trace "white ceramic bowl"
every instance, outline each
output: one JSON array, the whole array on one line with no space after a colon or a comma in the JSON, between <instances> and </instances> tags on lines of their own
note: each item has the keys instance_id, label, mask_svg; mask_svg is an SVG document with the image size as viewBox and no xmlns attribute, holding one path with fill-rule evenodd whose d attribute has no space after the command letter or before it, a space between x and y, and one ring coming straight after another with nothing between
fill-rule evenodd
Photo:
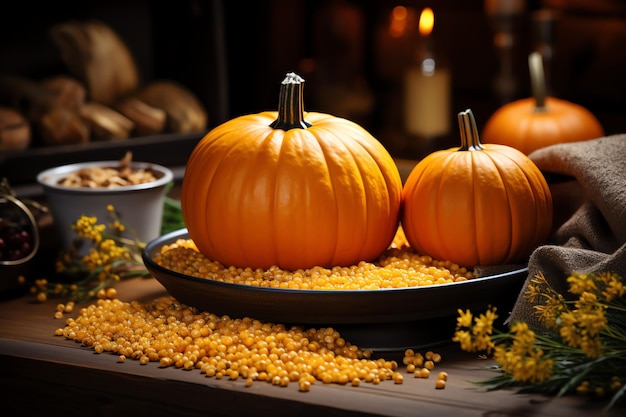
<instances>
[{"instance_id":1,"label":"white ceramic bowl","mask_svg":"<svg viewBox=\"0 0 626 417\"><path fill-rule=\"evenodd\" d=\"M121 161L94 161L65 165L48 169L38 174L37 181L43 187L59 238L63 249L69 248L77 236L71 227L82 215L97 217L99 223L109 225L110 217L107 211L107 205L113 205L121 220L129 229L124 235L131 238L137 237L144 242L148 242L160 236L161 225L166 187L173 179L173 172L166 167L144 162L131 162L132 169L151 168L158 180L141 184L108 188L71 187L57 184L70 174L83 168L102 167L119 167Z\"/></svg>"}]
</instances>

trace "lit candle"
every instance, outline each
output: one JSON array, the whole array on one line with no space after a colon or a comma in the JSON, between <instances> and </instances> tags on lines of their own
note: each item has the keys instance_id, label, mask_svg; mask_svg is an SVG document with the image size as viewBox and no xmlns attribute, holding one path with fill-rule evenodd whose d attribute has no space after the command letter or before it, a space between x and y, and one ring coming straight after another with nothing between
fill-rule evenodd
<instances>
[{"instance_id":1,"label":"lit candle","mask_svg":"<svg viewBox=\"0 0 626 417\"><path fill-rule=\"evenodd\" d=\"M449 133L450 99L450 74L447 68L443 68L435 59L432 49L430 37L434 24L434 14L430 8L425 8L420 16L419 25L420 35L424 38L426 45L425 52L420 54L418 63L408 69L405 75L405 127L408 133L428 139L445 135Z\"/></svg>"}]
</instances>

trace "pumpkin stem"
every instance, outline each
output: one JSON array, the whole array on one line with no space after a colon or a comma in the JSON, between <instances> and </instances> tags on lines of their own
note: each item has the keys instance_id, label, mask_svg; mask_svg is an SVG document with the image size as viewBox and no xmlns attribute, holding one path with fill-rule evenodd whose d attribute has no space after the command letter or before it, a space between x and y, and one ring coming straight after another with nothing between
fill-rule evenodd
<instances>
[{"instance_id":1,"label":"pumpkin stem","mask_svg":"<svg viewBox=\"0 0 626 417\"><path fill-rule=\"evenodd\" d=\"M279 96L278 115L276 120L270 124L270 128L288 130L296 128L306 129L312 125L304 119L303 88L304 78L292 72L287 74L285 79L282 81Z\"/></svg>"},{"instance_id":2,"label":"pumpkin stem","mask_svg":"<svg viewBox=\"0 0 626 417\"><path fill-rule=\"evenodd\" d=\"M535 111L541 112L546 111L545 103L547 94L546 87L543 63L541 55L539 52L534 52L529 55L529 67L531 82L532 92L536 103L536 107Z\"/></svg>"},{"instance_id":3,"label":"pumpkin stem","mask_svg":"<svg viewBox=\"0 0 626 417\"><path fill-rule=\"evenodd\" d=\"M458 151L473 151L482 150L483 148L480 142L477 126L475 120L472 110L468 109L459 113L458 114L458 119L460 131L461 145Z\"/></svg>"}]
</instances>

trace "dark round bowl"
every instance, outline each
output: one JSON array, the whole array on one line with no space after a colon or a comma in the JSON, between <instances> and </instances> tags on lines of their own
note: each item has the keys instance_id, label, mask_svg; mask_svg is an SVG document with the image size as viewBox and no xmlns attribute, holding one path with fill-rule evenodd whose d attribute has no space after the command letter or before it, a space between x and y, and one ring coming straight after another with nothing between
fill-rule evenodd
<instances>
[{"instance_id":1,"label":"dark round bowl","mask_svg":"<svg viewBox=\"0 0 626 417\"><path fill-rule=\"evenodd\" d=\"M456 283L410 288L395 289L334 291L277 289L219 282L187 275L167 269L155 263L153 259L164 246L189 237L186 228L162 236L148 243L142 254L146 267L174 298L180 302L203 311L233 317L251 317L268 322L317 327L331 326L341 331L343 338L347 335L372 349L390 349L435 343L452 336L459 309L481 312L490 305L497 307L501 316L505 316L515 301L527 274L527 267Z\"/></svg>"}]
</instances>

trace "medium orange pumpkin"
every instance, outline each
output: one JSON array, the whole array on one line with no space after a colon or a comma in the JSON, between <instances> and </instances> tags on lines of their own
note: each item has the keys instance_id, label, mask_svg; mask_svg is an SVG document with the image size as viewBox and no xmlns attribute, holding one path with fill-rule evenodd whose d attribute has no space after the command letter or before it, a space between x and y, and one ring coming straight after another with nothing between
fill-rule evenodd
<instances>
[{"instance_id":1,"label":"medium orange pumpkin","mask_svg":"<svg viewBox=\"0 0 626 417\"><path fill-rule=\"evenodd\" d=\"M415 251L438 259L449 260L465 267L523 262L533 249L548 238L552 224L552 199L548 185L538 167L524 153L505 145L480 143L472 110L459 113L461 147L432 152L419 162L409 174L403 189L403 211L401 223L408 242Z\"/></svg>"},{"instance_id":2,"label":"medium orange pumpkin","mask_svg":"<svg viewBox=\"0 0 626 417\"><path fill-rule=\"evenodd\" d=\"M531 83L533 87L533 97L521 99L508 103L496 110L487 121L481 135L483 143L496 143L512 146L528 155L534 150L554 144L581 141L593 139L603 136L604 132L602 125L592 112L582 106L566 100L546 96L545 83L540 55L533 53L529 59L530 65Z\"/></svg>"},{"instance_id":3,"label":"medium orange pumpkin","mask_svg":"<svg viewBox=\"0 0 626 417\"><path fill-rule=\"evenodd\" d=\"M304 112L302 88L304 79L291 72L281 84L278 112L271 111L241 116L228 121L210 131L195 147L187 163L181 190L182 215L190 236L202 254L227 266L268 268L274 265L290 270L320 266L327 267L352 265L362 261L371 261L384 252L394 237L399 221L402 187L399 171L393 159L381 143L359 125L349 120L322 113Z\"/></svg>"}]
</instances>

